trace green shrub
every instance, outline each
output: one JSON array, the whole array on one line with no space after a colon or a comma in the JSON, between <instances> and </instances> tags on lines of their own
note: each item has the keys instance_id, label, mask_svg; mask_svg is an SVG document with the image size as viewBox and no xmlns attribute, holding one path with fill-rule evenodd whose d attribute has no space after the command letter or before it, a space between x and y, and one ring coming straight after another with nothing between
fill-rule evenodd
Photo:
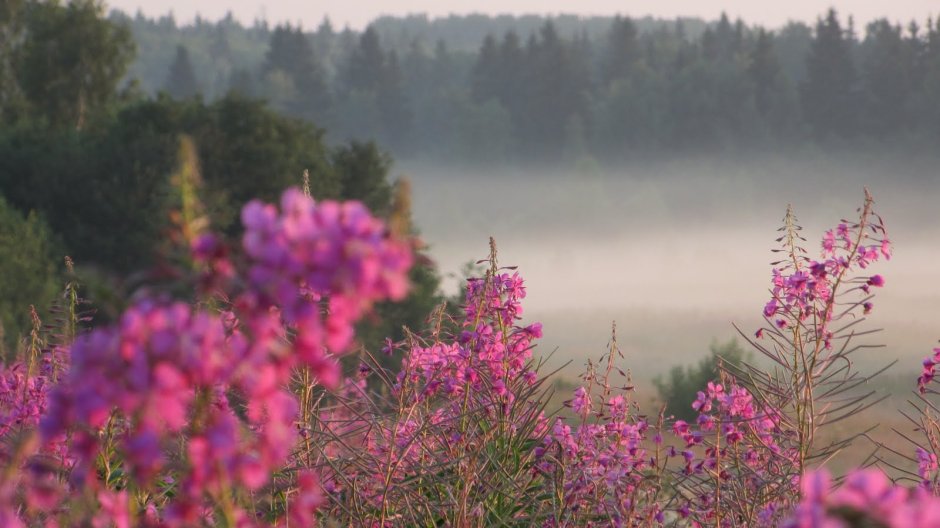
<instances>
[{"instance_id":1,"label":"green shrub","mask_svg":"<svg viewBox=\"0 0 940 528\"><path fill-rule=\"evenodd\" d=\"M666 403L667 413L672 414L677 418L692 421L696 418L696 413L691 407L697 396L697 392L704 389L708 382L717 379L719 374L718 369L719 360L731 365L739 365L748 358L748 354L738 343L736 339L732 339L725 343L714 342L709 346L710 354L695 365L673 367L667 379L658 376L654 381L661 399Z\"/></svg>"},{"instance_id":2,"label":"green shrub","mask_svg":"<svg viewBox=\"0 0 940 528\"><path fill-rule=\"evenodd\" d=\"M27 333L30 323L30 304L35 305L38 310L44 309L54 299L59 283L57 278L58 244L45 222L34 212L24 215L10 205L0 195L0 351L13 345L19 337Z\"/></svg>"}]
</instances>

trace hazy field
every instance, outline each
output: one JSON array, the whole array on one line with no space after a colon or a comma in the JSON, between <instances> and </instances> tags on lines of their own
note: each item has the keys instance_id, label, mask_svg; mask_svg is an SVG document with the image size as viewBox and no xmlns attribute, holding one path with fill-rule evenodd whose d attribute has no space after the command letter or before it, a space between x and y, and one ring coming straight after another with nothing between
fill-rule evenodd
<instances>
[{"instance_id":1,"label":"hazy field","mask_svg":"<svg viewBox=\"0 0 940 528\"><path fill-rule=\"evenodd\" d=\"M934 266L940 254L936 205L940 199L940 174L936 160L927 156L914 159L881 151L859 155L777 154L735 159L708 157L631 164L612 170L558 168L540 171L511 168L484 171L401 163L395 170L414 179L414 216L442 272L456 274L465 262L486 257L488 236L496 237L502 265L518 265L528 282L527 317L545 323L543 353L558 348L556 359L572 359L577 368L587 356L599 356L608 340L611 320L617 320L621 347L628 352L629 366L641 377L650 377L703 355L712 339L724 340L736 334L730 323L734 322L750 333L756 328L761 307L766 302L774 240L787 204L792 203L805 229L808 250L815 256L823 230L837 223L841 215L851 215L861 201L863 185L873 190L877 209L885 219L897 254L892 260L875 268L887 278L887 286L879 292L870 325L886 328L878 339L888 347L859 358L863 364L905 358L891 373L915 377L920 361L940 336L940 271ZM447 288L455 289L456 279L451 278Z\"/></svg>"}]
</instances>

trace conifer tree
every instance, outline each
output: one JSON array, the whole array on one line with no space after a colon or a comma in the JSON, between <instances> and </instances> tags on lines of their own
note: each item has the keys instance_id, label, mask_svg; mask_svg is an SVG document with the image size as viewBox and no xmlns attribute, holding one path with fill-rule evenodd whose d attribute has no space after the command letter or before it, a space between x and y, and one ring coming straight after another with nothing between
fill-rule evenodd
<instances>
[{"instance_id":1,"label":"conifer tree","mask_svg":"<svg viewBox=\"0 0 940 528\"><path fill-rule=\"evenodd\" d=\"M857 75L850 48L853 37L842 29L835 11L830 9L825 19L817 22L815 34L806 60L807 66L807 77L801 88L801 101L805 120L811 125L817 137L822 138L832 135L846 137L854 134L857 121L858 101Z\"/></svg>"},{"instance_id":2,"label":"conifer tree","mask_svg":"<svg viewBox=\"0 0 940 528\"><path fill-rule=\"evenodd\" d=\"M317 58L309 41L300 27L294 28L289 25L278 25L271 35L270 44L262 69L273 104L282 111L290 115L320 122L328 118L332 103L322 66ZM283 81L287 85L278 85L278 80Z\"/></svg>"},{"instance_id":3,"label":"conifer tree","mask_svg":"<svg viewBox=\"0 0 940 528\"><path fill-rule=\"evenodd\" d=\"M761 27L758 32L754 46L750 54L747 72L754 87L755 103L758 112L765 117L769 114L774 101L775 92L780 82L781 70L773 45L773 36Z\"/></svg>"},{"instance_id":4,"label":"conifer tree","mask_svg":"<svg viewBox=\"0 0 940 528\"><path fill-rule=\"evenodd\" d=\"M640 48L638 38L639 32L630 17L622 18L618 16L614 19L609 33L607 45L603 62L603 79L608 84L618 79L623 79L629 77L641 57Z\"/></svg>"},{"instance_id":5,"label":"conifer tree","mask_svg":"<svg viewBox=\"0 0 940 528\"><path fill-rule=\"evenodd\" d=\"M169 69L164 86L164 90L172 97L176 99L189 99L194 97L201 91L191 62L189 56L188 48L182 45L177 45L176 54L174 60Z\"/></svg>"},{"instance_id":6,"label":"conifer tree","mask_svg":"<svg viewBox=\"0 0 940 528\"><path fill-rule=\"evenodd\" d=\"M884 19L870 23L866 31L865 52L862 71L865 93L865 110L864 121L869 132L879 137L896 132L908 121L907 113L912 89L913 63L914 58L909 47L905 45L900 26L894 26Z\"/></svg>"}]
</instances>

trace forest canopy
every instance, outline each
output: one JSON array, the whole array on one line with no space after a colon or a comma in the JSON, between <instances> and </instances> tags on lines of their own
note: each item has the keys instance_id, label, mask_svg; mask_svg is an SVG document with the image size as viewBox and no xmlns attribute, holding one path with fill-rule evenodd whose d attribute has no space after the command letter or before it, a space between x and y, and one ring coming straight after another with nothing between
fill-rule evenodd
<instances>
[{"instance_id":1,"label":"forest canopy","mask_svg":"<svg viewBox=\"0 0 940 528\"><path fill-rule=\"evenodd\" d=\"M380 18L362 31L338 30L326 19L314 31L285 23L272 26L263 20L247 27L229 17L214 23L197 18L192 25L180 25L170 16L157 19L113 13L110 18L129 28L141 52L129 70L147 92L178 89L164 85L169 73L179 71L184 56L198 73L185 93L196 91L209 101L233 90L267 100L280 112L312 121L328 130L327 139L373 138L401 158L472 162L578 160L584 158L615 162L634 156L707 149L745 149L826 143L839 144L917 141L935 144L940 131L940 30L931 18L903 24L880 18L857 28L850 14L829 10L811 24L792 22L781 28L764 28L722 16L716 20L613 17L472 16Z\"/></svg>"}]
</instances>

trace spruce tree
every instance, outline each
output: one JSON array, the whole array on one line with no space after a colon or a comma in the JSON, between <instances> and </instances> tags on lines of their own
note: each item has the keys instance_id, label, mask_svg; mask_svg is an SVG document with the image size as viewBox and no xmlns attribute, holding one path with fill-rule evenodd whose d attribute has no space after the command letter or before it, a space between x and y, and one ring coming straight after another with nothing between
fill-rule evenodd
<instances>
[{"instance_id":1,"label":"spruce tree","mask_svg":"<svg viewBox=\"0 0 940 528\"><path fill-rule=\"evenodd\" d=\"M476 61L471 72L471 92L475 101L484 102L490 99L499 99L500 94L498 89L500 66L500 59L498 45L492 34L487 34L478 53Z\"/></svg>"},{"instance_id":2,"label":"spruce tree","mask_svg":"<svg viewBox=\"0 0 940 528\"><path fill-rule=\"evenodd\" d=\"M200 91L199 85L196 78L187 47L181 45L177 45L176 54L174 60L169 69L166 80L164 84L164 90L172 97L179 100L194 98Z\"/></svg>"},{"instance_id":3,"label":"spruce tree","mask_svg":"<svg viewBox=\"0 0 940 528\"><path fill-rule=\"evenodd\" d=\"M755 104L760 116L765 117L770 113L781 77L781 69L773 45L773 36L761 27L758 32L754 46L750 54L747 70L748 75L754 87Z\"/></svg>"},{"instance_id":4,"label":"spruce tree","mask_svg":"<svg viewBox=\"0 0 940 528\"><path fill-rule=\"evenodd\" d=\"M609 32L607 47L602 65L603 69L602 78L608 84L616 80L627 78L633 71L639 61L641 56L638 38L638 30L630 17L622 18L618 16L614 19Z\"/></svg>"},{"instance_id":5,"label":"spruce tree","mask_svg":"<svg viewBox=\"0 0 940 528\"><path fill-rule=\"evenodd\" d=\"M276 107L287 114L319 122L326 120L330 112L332 102L328 89L323 68L306 36L300 27L294 28L289 25L278 25L271 35L270 44L262 69L264 77L268 82L269 96ZM279 86L276 81L287 82L287 86Z\"/></svg>"},{"instance_id":6,"label":"spruce tree","mask_svg":"<svg viewBox=\"0 0 940 528\"><path fill-rule=\"evenodd\" d=\"M356 46L351 55L346 73L346 83L348 88L365 92L377 92L381 87L386 67L386 56L380 44L378 35L373 26L369 26L361 35Z\"/></svg>"},{"instance_id":7,"label":"spruce tree","mask_svg":"<svg viewBox=\"0 0 940 528\"><path fill-rule=\"evenodd\" d=\"M801 87L801 101L805 120L811 125L817 137L822 138L832 135L846 137L853 135L856 129L858 105L858 91L856 70L851 53L851 37L842 29L835 11L830 9L825 19L817 21L815 34L806 60L807 76Z\"/></svg>"},{"instance_id":8,"label":"spruce tree","mask_svg":"<svg viewBox=\"0 0 940 528\"><path fill-rule=\"evenodd\" d=\"M908 122L907 112L911 94L913 58L909 48L905 43L900 26L894 26L884 19L870 23L866 31L865 52L862 71L864 83L865 107L864 123L870 133L879 136L895 133Z\"/></svg>"}]
</instances>

